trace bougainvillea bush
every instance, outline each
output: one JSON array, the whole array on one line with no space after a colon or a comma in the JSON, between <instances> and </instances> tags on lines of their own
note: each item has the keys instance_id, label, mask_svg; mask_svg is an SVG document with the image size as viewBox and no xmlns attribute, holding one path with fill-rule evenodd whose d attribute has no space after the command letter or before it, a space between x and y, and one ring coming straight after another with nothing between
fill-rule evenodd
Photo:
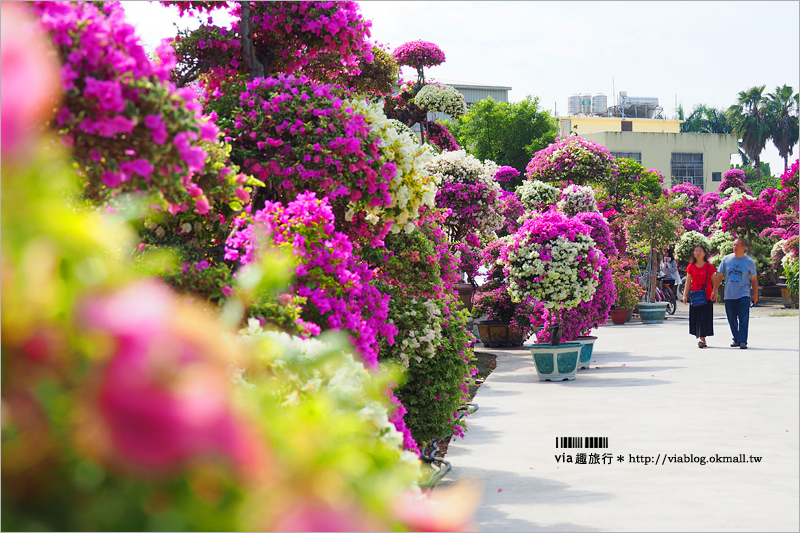
<instances>
[{"instance_id":1,"label":"bougainvillea bush","mask_svg":"<svg viewBox=\"0 0 800 533\"><path fill-rule=\"evenodd\" d=\"M605 217L596 211L589 211L585 212L581 212L575 215L575 219L584 224L590 228L590 235L594 241L596 247L600 251L609 259L618 256L618 250L614 242L611 237L611 229Z\"/></svg>"},{"instance_id":2,"label":"bougainvillea bush","mask_svg":"<svg viewBox=\"0 0 800 533\"><path fill-rule=\"evenodd\" d=\"M687 231L681 235L680 239L674 249L674 258L683 266L688 264L693 254L694 248L699 245L705 246L707 250L711 250L711 243L708 237L697 231Z\"/></svg>"},{"instance_id":3,"label":"bougainvillea bush","mask_svg":"<svg viewBox=\"0 0 800 533\"><path fill-rule=\"evenodd\" d=\"M774 225L776 221L775 215L773 209L763 201L744 198L733 203L720 215L721 229L737 236L746 237L752 237L758 235L764 230Z\"/></svg>"},{"instance_id":4,"label":"bougainvillea bush","mask_svg":"<svg viewBox=\"0 0 800 533\"><path fill-rule=\"evenodd\" d=\"M621 257L619 258L612 258L609 262L612 272L616 295L616 298L611 308L633 310L645 292L636 279L639 270L636 262L628 258Z\"/></svg>"},{"instance_id":5,"label":"bougainvillea bush","mask_svg":"<svg viewBox=\"0 0 800 533\"><path fill-rule=\"evenodd\" d=\"M524 339L529 337L533 333L534 327L542 323L541 317L543 310L542 306L529 297L521 302L513 302L508 291L508 283L499 257L504 244L502 239L491 242L484 250L481 260L482 267L486 268L488 281L477 289L473 298L472 317L479 318L486 314L487 320L508 323L513 330L521 334Z\"/></svg>"},{"instance_id":6,"label":"bougainvillea bush","mask_svg":"<svg viewBox=\"0 0 800 533\"><path fill-rule=\"evenodd\" d=\"M428 131L428 141L443 151L455 151L461 149L445 124L437 121L427 123Z\"/></svg>"},{"instance_id":7,"label":"bougainvillea bush","mask_svg":"<svg viewBox=\"0 0 800 533\"><path fill-rule=\"evenodd\" d=\"M572 308L585 301L589 301L596 291L599 281L599 254L590 235L590 229L584 224L555 211L551 211L526 220L518 232L507 239L499 257L504 267L504 272L508 278L508 290L513 302L524 302L530 297L547 309L558 310Z\"/></svg>"},{"instance_id":8,"label":"bougainvillea bush","mask_svg":"<svg viewBox=\"0 0 800 533\"><path fill-rule=\"evenodd\" d=\"M265 197L289 201L302 191L311 191L328 197L336 215L338 228L357 238L370 239L376 245L389 231L410 230L421 206L433 204L435 185L419 169L427 160L428 152L415 144L409 136L397 131L377 106L361 100L349 101L340 97L336 89L328 85L311 83L308 79L280 76L255 80L242 87L236 98L221 98L211 105L220 110L220 121L235 146L233 158L269 186ZM234 106L223 115L226 106Z\"/></svg>"},{"instance_id":9,"label":"bougainvillea bush","mask_svg":"<svg viewBox=\"0 0 800 533\"><path fill-rule=\"evenodd\" d=\"M732 188L736 188L749 195L753 194L752 190L745 185L746 179L744 171L737 169L728 169L723 175L723 179L718 188L718 192L722 193L728 189Z\"/></svg>"},{"instance_id":10,"label":"bougainvillea bush","mask_svg":"<svg viewBox=\"0 0 800 533\"><path fill-rule=\"evenodd\" d=\"M570 185L562 190L561 197L557 205L558 210L569 216L573 216L579 213L588 212L597 212L597 205L593 189L590 187L574 185Z\"/></svg>"},{"instance_id":11,"label":"bougainvillea bush","mask_svg":"<svg viewBox=\"0 0 800 533\"><path fill-rule=\"evenodd\" d=\"M520 176L520 172L513 167L506 165L498 167L497 172L494 177L499 183L503 183L511 181L515 179Z\"/></svg>"},{"instance_id":12,"label":"bougainvillea bush","mask_svg":"<svg viewBox=\"0 0 800 533\"><path fill-rule=\"evenodd\" d=\"M561 190L547 183L537 180L533 180L525 182L517 187L516 191L527 212L542 212L548 209L552 206L555 206L561 197Z\"/></svg>"},{"instance_id":13,"label":"bougainvillea bush","mask_svg":"<svg viewBox=\"0 0 800 533\"><path fill-rule=\"evenodd\" d=\"M431 112L439 112L444 113L454 118L464 115L468 111L464 97L460 92L453 88L445 85L437 84L425 84L419 91L414 98L416 105Z\"/></svg>"},{"instance_id":14,"label":"bougainvillea bush","mask_svg":"<svg viewBox=\"0 0 800 533\"><path fill-rule=\"evenodd\" d=\"M493 179L498 167L491 161L482 162L462 150L445 152L437 156L425 167L425 171L436 179L439 189L436 195L436 207L451 209L452 213L444 222L454 242L459 241L469 232L491 233L501 228L504 219L499 212L500 185Z\"/></svg>"},{"instance_id":15,"label":"bougainvillea bush","mask_svg":"<svg viewBox=\"0 0 800 533\"><path fill-rule=\"evenodd\" d=\"M572 136L564 138L558 138L546 148L535 153L526 168L526 176L529 180L573 182L580 185L589 183L598 184L606 183L613 175L616 169L615 159L606 148L594 142L578 136Z\"/></svg>"},{"instance_id":16,"label":"bougainvillea bush","mask_svg":"<svg viewBox=\"0 0 800 533\"><path fill-rule=\"evenodd\" d=\"M417 40L404 43L398 46L393 52L393 56L401 66L407 65L412 67L417 71L420 83L424 81L424 68L440 65L445 62L446 58L444 52L435 44L427 41Z\"/></svg>"},{"instance_id":17,"label":"bougainvillea bush","mask_svg":"<svg viewBox=\"0 0 800 533\"><path fill-rule=\"evenodd\" d=\"M297 295L305 298L303 320L318 325L317 334L322 330L346 331L366 365L373 367L377 366L378 338L385 335L391 344L397 329L387 321L389 296L380 293L370 281L375 274L357 255L348 236L334 229L334 215L326 196L319 200L313 192L301 193L284 207L281 203L267 202L264 208L253 214L250 224L234 232L226 245L226 259L238 261L245 266L258 261L260 251L271 244L289 249L298 262L295 272L297 279L293 282Z\"/></svg>"}]
</instances>

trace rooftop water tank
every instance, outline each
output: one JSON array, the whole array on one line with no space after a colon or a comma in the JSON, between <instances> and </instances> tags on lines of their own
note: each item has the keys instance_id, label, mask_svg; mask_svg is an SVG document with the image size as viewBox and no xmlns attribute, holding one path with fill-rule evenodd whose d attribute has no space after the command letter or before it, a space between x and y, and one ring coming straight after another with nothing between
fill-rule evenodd
<instances>
[{"instance_id":1,"label":"rooftop water tank","mask_svg":"<svg viewBox=\"0 0 800 533\"><path fill-rule=\"evenodd\" d=\"M581 113L581 98L580 94L572 94L568 96L568 115L572 116L577 115Z\"/></svg>"},{"instance_id":2,"label":"rooftop water tank","mask_svg":"<svg viewBox=\"0 0 800 533\"><path fill-rule=\"evenodd\" d=\"M591 98L591 113L595 115L602 116L606 116L608 113L608 107L607 96L601 93L594 93Z\"/></svg>"},{"instance_id":3,"label":"rooftop water tank","mask_svg":"<svg viewBox=\"0 0 800 533\"><path fill-rule=\"evenodd\" d=\"M581 113L586 114L591 114L591 93L580 93L581 101Z\"/></svg>"}]
</instances>

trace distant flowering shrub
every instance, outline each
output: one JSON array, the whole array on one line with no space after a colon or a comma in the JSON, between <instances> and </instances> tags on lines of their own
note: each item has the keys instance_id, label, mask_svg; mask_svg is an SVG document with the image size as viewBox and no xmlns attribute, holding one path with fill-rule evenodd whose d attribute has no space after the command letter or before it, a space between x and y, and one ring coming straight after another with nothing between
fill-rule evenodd
<instances>
[{"instance_id":1,"label":"distant flowering shrub","mask_svg":"<svg viewBox=\"0 0 800 533\"><path fill-rule=\"evenodd\" d=\"M601 184L607 182L616 170L615 160L606 148L594 142L577 136L558 138L546 148L535 153L526 169L526 177L530 180L538 180L547 182L562 181L570 181L580 185L591 183Z\"/></svg>"},{"instance_id":2,"label":"distant flowering shrub","mask_svg":"<svg viewBox=\"0 0 800 533\"><path fill-rule=\"evenodd\" d=\"M525 207L519 198L516 193L503 190L501 190L499 194L498 212L504 217L504 226L500 229L507 234L516 233L520 227L519 218L523 216L525 211Z\"/></svg>"},{"instance_id":3,"label":"distant flowering shrub","mask_svg":"<svg viewBox=\"0 0 800 533\"><path fill-rule=\"evenodd\" d=\"M562 191L561 198L557 204L558 210L569 216L573 216L579 213L597 211L597 205L593 189L590 187L574 185L570 185Z\"/></svg>"},{"instance_id":4,"label":"distant flowering shrub","mask_svg":"<svg viewBox=\"0 0 800 533\"><path fill-rule=\"evenodd\" d=\"M772 208L763 201L746 198L744 198L731 204L720 217L722 230L730 232L735 235L742 237L759 235L761 231L774 225L776 221L776 217Z\"/></svg>"},{"instance_id":5,"label":"distant flowering shrub","mask_svg":"<svg viewBox=\"0 0 800 533\"><path fill-rule=\"evenodd\" d=\"M529 298L549 309L568 309L590 300L596 291L599 281L599 251L594 247L589 227L556 211L551 211L526 220L518 232L507 239L499 257L508 278L508 290L513 302L524 302Z\"/></svg>"},{"instance_id":6,"label":"distant flowering shrub","mask_svg":"<svg viewBox=\"0 0 800 533\"><path fill-rule=\"evenodd\" d=\"M454 118L464 115L468 111L464 97L460 92L453 88L448 86L440 86L432 84L425 84L419 91L414 98L416 105L431 112L439 112L444 113Z\"/></svg>"},{"instance_id":7,"label":"distant flowering shrub","mask_svg":"<svg viewBox=\"0 0 800 533\"><path fill-rule=\"evenodd\" d=\"M717 221L720 209L719 208L721 200L717 191L713 191L704 194L699 197L696 207L697 216L695 220L699 228L695 231L700 231L707 235L710 234L710 227Z\"/></svg>"},{"instance_id":8,"label":"distant flowering shrub","mask_svg":"<svg viewBox=\"0 0 800 533\"><path fill-rule=\"evenodd\" d=\"M798 251L798 243L800 243L800 237L795 236L777 241L772 247L771 254L772 268L778 272L782 271L793 262L797 262L800 251Z\"/></svg>"},{"instance_id":9,"label":"distant flowering shrub","mask_svg":"<svg viewBox=\"0 0 800 533\"><path fill-rule=\"evenodd\" d=\"M774 208L778 200L780 194L780 190L775 188L770 187L763 190L759 193L758 199L764 202Z\"/></svg>"},{"instance_id":10,"label":"distant flowering shrub","mask_svg":"<svg viewBox=\"0 0 800 533\"><path fill-rule=\"evenodd\" d=\"M258 260L261 250L270 245L290 250L298 262L295 272L296 280L294 284L297 295L305 298L303 321L317 325L316 335L324 329L345 331L364 362L369 367L377 366L378 338L385 335L391 344L397 329L387 321L389 296L381 293L370 281L376 274L355 253L352 243L344 233L335 231L333 212L327 198L318 199L314 192L304 192L285 206L278 202L267 202L264 208L253 215L251 223L233 233L226 244L226 259L237 261L246 266Z\"/></svg>"},{"instance_id":11,"label":"distant flowering shrub","mask_svg":"<svg viewBox=\"0 0 800 533\"><path fill-rule=\"evenodd\" d=\"M721 194L728 189L733 188L739 189L749 195L753 195L752 190L745 185L746 177L744 172L739 169L730 169L723 174L723 179L718 188L718 192Z\"/></svg>"},{"instance_id":12,"label":"distant flowering shrub","mask_svg":"<svg viewBox=\"0 0 800 533\"><path fill-rule=\"evenodd\" d=\"M690 182L686 182L670 187L666 192L669 199L674 201L675 204L679 206L684 215L689 218L696 218L697 214L697 205L700 198L703 194L702 188L694 185Z\"/></svg>"},{"instance_id":13,"label":"distant flowering shrub","mask_svg":"<svg viewBox=\"0 0 800 533\"><path fill-rule=\"evenodd\" d=\"M453 213L443 222L449 229L454 241L459 241L469 232L476 231L483 233L494 232L502 227L504 220L499 211L500 185L493 179L498 167L491 161L481 162L473 156L468 154L463 150L446 152L436 156L424 169L437 180L439 189L436 196L436 207L451 209Z\"/></svg>"},{"instance_id":14,"label":"distant flowering shrub","mask_svg":"<svg viewBox=\"0 0 800 533\"><path fill-rule=\"evenodd\" d=\"M780 194L774 206L781 212L787 213L791 212L796 214L798 211L798 203L799 199L798 192L800 185L800 181L798 178L798 169L800 166L800 160L796 160L781 177Z\"/></svg>"},{"instance_id":15,"label":"distant flowering shrub","mask_svg":"<svg viewBox=\"0 0 800 533\"><path fill-rule=\"evenodd\" d=\"M506 165L504 165L499 167L497 172L494 177L497 182L503 183L509 181L511 181L520 176L520 172L513 167Z\"/></svg>"},{"instance_id":16,"label":"distant flowering shrub","mask_svg":"<svg viewBox=\"0 0 800 533\"><path fill-rule=\"evenodd\" d=\"M531 180L523 183L517 187L516 191L526 210L533 212L542 212L557 204L561 196L561 190L547 183L537 180Z\"/></svg>"},{"instance_id":17,"label":"distant flowering shrub","mask_svg":"<svg viewBox=\"0 0 800 533\"><path fill-rule=\"evenodd\" d=\"M698 232L700 231L700 227L696 220L689 218L685 218L682 223L683 227L685 231L693 231Z\"/></svg>"},{"instance_id":18,"label":"distant flowering shrub","mask_svg":"<svg viewBox=\"0 0 800 533\"><path fill-rule=\"evenodd\" d=\"M427 41L417 40L404 43L400 45L393 51L393 55L397 61L399 65L407 65L419 71L424 67L431 67L439 65L445 62L446 58L444 52L435 44Z\"/></svg>"},{"instance_id":19,"label":"distant flowering shrub","mask_svg":"<svg viewBox=\"0 0 800 533\"><path fill-rule=\"evenodd\" d=\"M590 228L590 235L594 241L597 248L609 259L617 256L618 252L617 248L611 237L611 229L605 217L596 211L579 212L574 218Z\"/></svg>"},{"instance_id":20,"label":"distant flowering shrub","mask_svg":"<svg viewBox=\"0 0 800 533\"><path fill-rule=\"evenodd\" d=\"M460 149L457 143L447 127L445 125L438 122L429 122L428 125L429 141L443 151L455 151Z\"/></svg>"},{"instance_id":21,"label":"distant flowering shrub","mask_svg":"<svg viewBox=\"0 0 800 533\"><path fill-rule=\"evenodd\" d=\"M705 246L711 252L711 242L709 238L695 230L689 230L682 234L678 243L675 247L674 253L677 260L683 263L688 263L696 246L701 245Z\"/></svg>"}]
</instances>

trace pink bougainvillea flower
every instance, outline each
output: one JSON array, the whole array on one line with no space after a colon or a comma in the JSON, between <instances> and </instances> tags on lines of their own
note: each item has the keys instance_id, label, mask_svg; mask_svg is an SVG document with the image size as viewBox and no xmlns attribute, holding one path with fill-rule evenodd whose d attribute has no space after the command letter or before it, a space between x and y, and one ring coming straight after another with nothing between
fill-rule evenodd
<instances>
[{"instance_id":1,"label":"pink bougainvillea flower","mask_svg":"<svg viewBox=\"0 0 800 533\"><path fill-rule=\"evenodd\" d=\"M23 5L3 1L0 7L2 12L0 36L2 40L0 47L2 55L0 62L2 70L0 80L1 104L2 156L11 158L18 157L20 149L28 143L47 117L52 114L55 107L54 102L59 89L58 67L50 51L50 46L36 31L29 17L24 12Z\"/></svg>"},{"instance_id":2,"label":"pink bougainvillea flower","mask_svg":"<svg viewBox=\"0 0 800 533\"><path fill-rule=\"evenodd\" d=\"M96 396L97 409L109 435L112 458L130 468L160 471L169 470L199 457L226 457L235 465L245 470L262 463L261 446L255 443L244 425L233 412L229 397L229 380L225 371L224 348L207 333L214 330L198 314L181 304L167 288L151 280L132 285L105 296L91 298L82 304L79 312L85 327L108 334L116 343L101 377Z\"/></svg>"},{"instance_id":3,"label":"pink bougainvillea flower","mask_svg":"<svg viewBox=\"0 0 800 533\"><path fill-rule=\"evenodd\" d=\"M395 511L397 518L413 531L474 531L473 515L480 498L480 491L476 486L462 483L446 488L438 489L430 495L415 493L410 491L402 494L396 502Z\"/></svg>"}]
</instances>

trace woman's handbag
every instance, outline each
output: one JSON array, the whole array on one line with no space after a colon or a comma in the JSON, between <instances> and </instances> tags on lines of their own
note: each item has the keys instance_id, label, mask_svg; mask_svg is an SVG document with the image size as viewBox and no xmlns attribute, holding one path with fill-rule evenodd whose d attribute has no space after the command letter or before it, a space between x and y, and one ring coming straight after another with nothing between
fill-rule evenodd
<instances>
[{"instance_id":1,"label":"woman's handbag","mask_svg":"<svg viewBox=\"0 0 800 533\"><path fill-rule=\"evenodd\" d=\"M708 280L708 262L706 265L706 273L705 282L702 290L691 291L689 295L690 297L690 306L699 306L706 305L707 303L706 289Z\"/></svg>"}]
</instances>

